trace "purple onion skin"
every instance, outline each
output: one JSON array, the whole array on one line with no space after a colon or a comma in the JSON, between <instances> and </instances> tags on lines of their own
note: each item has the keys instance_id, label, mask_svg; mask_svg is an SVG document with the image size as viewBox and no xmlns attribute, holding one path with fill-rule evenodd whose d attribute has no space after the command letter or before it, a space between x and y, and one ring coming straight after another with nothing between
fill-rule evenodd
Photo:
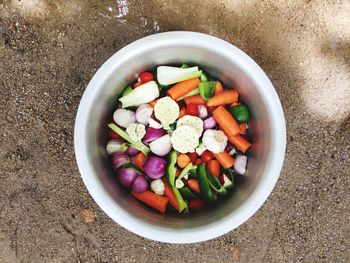
<instances>
[{"instance_id":1,"label":"purple onion skin","mask_svg":"<svg viewBox=\"0 0 350 263\"><path fill-rule=\"evenodd\" d=\"M118 179L121 185L122 185L125 187L130 188L133 183L135 179L138 175L136 171L134 169L130 168L119 168L117 171L118 175Z\"/></svg>"},{"instance_id":2,"label":"purple onion skin","mask_svg":"<svg viewBox=\"0 0 350 263\"><path fill-rule=\"evenodd\" d=\"M215 117L209 117L211 118L206 118L208 119L204 120L203 125L203 127L206 131L206 129L210 129L215 128L217 124L214 118Z\"/></svg>"},{"instance_id":3,"label":"purple onion skin","mask_svg":"<svg viewBox=\"0 0 350 263\"><path fill-rule=\"evenodd\" d=\"M128 154L122 153L115 153L112 157L112 164L114 169L116 169L122 166L122 165L130 163L130 160L128 156L126 155Z\"/></svg>"},{"instance_id":4,"label":"purple onion skin","mask_svg":"<svg viewBox=\"0 0 350 263\"><path fill-rule=\"evenodd\" d=\"M152 179L158 179L165 175L166 162L165 160L159 157L153 156L147 159L144 165L144 170L147 176Z\"/></svg>"},{"instance_id":5,"label":"purple onion skin","mask_svg":"<svg viewBox=\"0 0 350 263\"><path fill-rule=\"evenodd\" d=\"M129 147L126 152L127 155L130 156L134 156L140 152L139 150L132 146L129 146Z\"/></svg>"},{"instance_id":6,"label":"purple onion skin","mask_svg":"<svg viewBox=\"0 0 350 263\"><path fill-rule=\"evenodd\" d=\"M148 187L148 183L146 179L143 176L139 175L134 179L134 180L132 184L132 190L139 193L146 191Z\"/></svg>"},{"instance_id":7,"label":"purple onion skin","mask_svg":"<svg viewBox=\"0 0 350 263\"><path fill-rule=\"evenodd\" d=\"M165 130L161 129L156 129L151 127L147 127L145 136L143 137L143 141L147 143L152 142L152 141L161 137L166 134Z\"/></svg>"}]
</instances>

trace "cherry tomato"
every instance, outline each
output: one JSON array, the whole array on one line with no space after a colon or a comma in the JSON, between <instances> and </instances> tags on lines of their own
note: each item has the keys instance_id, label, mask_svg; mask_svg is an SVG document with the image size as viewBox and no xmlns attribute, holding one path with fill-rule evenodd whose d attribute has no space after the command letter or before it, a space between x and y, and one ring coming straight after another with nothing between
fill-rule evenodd
<instances>
[{"instance_id":1,"label":"cherry tomato","mask_svg":"<svg viewBox=\"0 0 350 263\"><path fill-rule=\"evenodd\" d=\"M136 88L140 86L141 84L142 86L142 82L140 81L136 82L133 86L133 88Z\"/></svg>"},{"instance_id":2,"label":"cherry tomato","mask_svg":"<svg viewBox=\"0 0 350 263\"><path fill-rule=\"evenodd\" d=\"M188 115L197 116L198 116L198 109L197 105L193 104L189 104L187 107L186 112Z\"/></svg>"},{"instance_id":3,"label":"cherry tomato","mask_svg":"<svg viewBox=\"0 0 350 263\"><path fill-rule=\"evenodd\" d=\"M203 161L201 158L197 158L199 159L196 159L194 163L196 165L198 165L204 162Z\"/></svg>"},{"instance_id":4,"label":"cherry tomato","mask_svg":"<svg viewBox=\"0 0 350 263\"><path fill-rule=\"evenodd\" d=\"M204 162L208 163L211 159L212 161L213 155L213 153L209 151L204 151L201 156L201 158Z\"/></svg>"},{"instance_id":5,"label":"cherry tomato","mask_svg":"<svg viewBox=\"0 0 350 263\"><path fill-rule=\"evenodd\" d=\"M192 199L194 200L190 200L189 204L189 208L192 210L199 210L203 208L204 208L204 204L203 200L199 199Z\"/></svg>"},{"instance_id":6,"label":"cherry tomato","mask_svg":"<svg viewBox=\"0 0 350 263\"><path fill-rule=\"evenodd\" d=\"M208 106L210 107L207 107L208 112L211 113L218 107L212 106Z\"/></svg>"},{"instance_id":7,"label":"cherry tomato","mask_svg":"<svg viewBox=\"0 0 350 263\"><path fill-rule=\"evenodd\" d=\"M191 152L193 153L188 153L188 155L190 158L191 163L193 163L197 160L198 156L196 152Z\"/></svg>"},{"instance_id":8,"label":"cherry tomato","mask_svg":"<svg viewBox=\"0 0 350 263\"><path fill-rule=\"evenodd\" d=\"M153 80L154 77L153 76L150 72L144 71L146 72L142 72L139 77L141 82L144 83L148 82L149 81Z\"/></svg>"}]
</instances>

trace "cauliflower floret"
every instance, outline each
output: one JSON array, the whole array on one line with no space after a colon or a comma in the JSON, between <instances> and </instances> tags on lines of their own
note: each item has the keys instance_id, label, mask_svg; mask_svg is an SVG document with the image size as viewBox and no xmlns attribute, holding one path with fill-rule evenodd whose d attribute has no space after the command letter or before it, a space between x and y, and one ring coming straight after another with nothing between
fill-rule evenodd
<instances>
[{"instance_id":1,"label":"cauliflower floret","mask_svg":"<svg viewBox=\"0 0 350 263\"><path fill-rule=\"evenodd\" d=\"M179 119L177 123L177 127L186 126L190 126L194 128L199 138L202 135L203 131L203 121L199 118L195 116L185 115L185 116Z\"/></svg>"},{"instance_id":2,"label":"cauliflower floret","mask_svg":"<svg viewBox=\"0 0 350 263\"><path fill-rule=\"evenodd\" d=\"M195 150L198 155L201 156L202 154L206 149L205 145L204 144L200 144L196 149L197 150Z\"/></svg>"},{"instance_id":3,"label":"cauliflower floret","mask_svg":"<svg viewBox=\"0 0 350 263\"><path fill-rule=\"evenodd\" d=\"M126 130L126 131L129 135L134 141L141 141L141 140L144 136L146 134L145 125L141 124L133 123L129 125L128 126Z\"/></svg>"},{"instance_id":4,"label":"cauliflower floret","mask_svg":"<svg viewBox=\"0 0 350 263\"><path fill-rule=\"evenodd\" d=\"M153 180L150 185L151 190L155 193L159 195L164 195L165 186L164 185L163 181L160 179L155 179L157 180Z\"/></svg>"}]
</instances>

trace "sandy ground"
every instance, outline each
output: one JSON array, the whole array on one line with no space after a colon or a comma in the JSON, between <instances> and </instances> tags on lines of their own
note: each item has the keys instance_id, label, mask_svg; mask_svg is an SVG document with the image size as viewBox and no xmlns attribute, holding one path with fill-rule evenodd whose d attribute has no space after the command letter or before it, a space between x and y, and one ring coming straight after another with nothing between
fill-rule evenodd
<instances>
[{"instance_id":1,"label":"sandy ground","mask_svg":"<svg viewBox=\"0 0 350 263\"><path fill-rule=\"evenodd\" d=\"M350 1L311 0L303 1L266 0L262 1L199 0L101 1L95 2L86 0L58 1L36 0L0 1L0 165L0 262L267 262L350 262L349 242L350 188ZM277 185L266 203L252 218L239 228L217 239L208 242L190 245L171 245L146 240L128 232L116 224L99 209L85 189L76 166L73 147L73 131L74 119L80 98L88 82L98 67L118 49L143 36L168 30L189 30L212 34L233 43L254 58L272 80L283 104L287 123L288 143L284 167ZM86 223L77 214L84 208L96 215L92 223Z\"/></svg>"}]
</instances>

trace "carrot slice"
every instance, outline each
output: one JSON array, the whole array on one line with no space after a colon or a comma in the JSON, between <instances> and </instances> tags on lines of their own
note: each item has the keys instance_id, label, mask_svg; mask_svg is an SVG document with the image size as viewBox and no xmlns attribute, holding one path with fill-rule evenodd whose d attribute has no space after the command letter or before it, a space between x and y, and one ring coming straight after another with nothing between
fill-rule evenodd
<instances>
[{"instance_id":1,"label":"carrot slice","mask_svg":"<svg viewBox=\"0 0 350 263\"><path fill-rule=\"evenodd\" d=\"M140 153L136 155L133 159L134 162L137 167L140 168L143 172L143 166L145 162L146 158L146 155L141 152Z\"/></svg>"},{"instance_id":2,"label":"carrot slice","mask_svg":"<svg viewBox=\"0 0 350 263\"><path fill-rule=\"evenodd\" d=\"M184 107L182 108L181 109L179 113L179 119L184 116L186 115L186 108Z\"/></svg>"},{"instance_id":3,"label":"carrot slice","mask_svg":"<svg viewBox=\"0 0 350 263\"><path fill-rule=\"evenodd\" d=\"M190 162L190 157L188 155L184 154L179 154L177 158L177 162L179 167L182 168L186 167Z\"/></svg>"},{"instance_id":4,"label":"carrot slice","mask_svg":"<svg viewBox=\"0 0 350 263\"><path fill-rule=\"evenodd\" d=\"M194 79L189 79L178 83L174 85L174 86L167 90L167 94L173 99L176 100L187 94L198 87L198 85L200 82L199 78L192 78Z\"/></svg>"},{"instance_id":5,"label":"carrot slice","mask_svg":"<svg viewBox=\"0 0 350 263\"><path fill-rule=\"evenodd\" d=\"M238 101L238 94L237 90L231 89L232 90L227 90L215 95L207 101L207 106L219 106L233 103Z\"/></svg>"},{"instance_id":6,"label":"carrot slice","mask_svg":"<svg viewBox=\"0 0 350 263\"><path fill-rule=\"evenodd\" d=\"M151 102L148 104L153 108L154 107L158 100L159 99L156 99Z\"/></svg>"},{"instance_id":7,"label":"carrot slice","mask_svg":"<svg viewBox=\"0 0 350 263\"><path fill-rule=\"evenodd\" d=\"M238 135L233 136L229 136L228 139L231 143L237 147L241 152L245 153L248 149L250 146L251 148L251 143L245 139L245 138L238 134Z\"/></svg>"},{"instance_id":8,"label":"carrot slice","mask_svg":"<svg viewBox=\"0 0 350 263\"><path fill-rule=\"evenodd\" d=\"M247 124L245 123L241 123L243 124L239 124L240 132L240 134L245 134L245 133L247 129Z\"/></svg>"},{"instance_id":9,"label":"carrot slice","mask_svg":"<svg viewBox=\"0 0 350 263\"><path fill-rule=\"evenodd\" d=\"M216 158L224 169L226 169L232 167L234 165L235 159L231 156L225 151L218 153L214 153L215 158Z\"/></svg>"},{"instance_id":10,"label":"carrot slice","mask_svg":"<svg viewBox=\"0 0 350 263\"><path fill-rule=\"evenodd\" d=\"M220 172L220 163L216 160L210 160L208 163L208 169L215 177L219 178Z\"/></svg>"},{"instance_id":11,"label":"carrot slice","mask_svg":"<svg viewBox=\"0 0 350 263\"><path fill-rule=\"evenodd\" d=\"M204 104L206 103L204 99L199 95L196 95L192 96L184 98L184 100L187 105L192 104L198 105L199 104Z\"/></svg>"},{"instance_id":12,"label":"carrot slice","mask_svg":"<svg viewBox=\"0 0 350 263\"><path fill-rule=\"evenodd\" d=\"M223 92L224 90L224 89L221 82L219 81L217 81L216 84L214 91L214 96L218 94Z\"/></svg>"},{"instance_id":13,"label":"carrot slice","mask_svg":"<svg viewBox=\"0 0 350 263\"><path fill-rule=\"evenodd\" d=\"M213 111L213 116L216 121L220 126L226 134L229 137L234 136L240 133L240 128L237 122L234 118L223 106L220 106ZM220 95L223 94L222 92Z\"/></svg>"},{"instance_id":14,"label":"carrot slice","mask_svg":"<svg viewBox=\"0 0 350 263\"><path fill-rule=\"evenodd\" d=\"M169 199L166 197L158 195L150 191L145 191L141 193L136 193L138 192L131 191L131 194L138 200L157 210L162 213L164 213L166 209Z\"/></svg>"},{"instance_id":15,"label":"carrot slice","mask_svg":"<svg viewBox=\"0 0 350 263\"><path fill-rule=\"evenodd\" d=\"M187 181L188 187L192 190L197 193L200 193L200 189L198 181L195 179L190 179L188 180Z\"/></svg>"},{"instance_id":16,"label":"carrot slice","mask_svg":"<svg viewBox=\"0 0 350 263\"><path fill-rule=\"evenodd\" d=\"M162 180L164 184L165 189L164 190L164 195L169 199L169 203L177 210L179 210L179 205L175 195L167 181L165 177L163 177Z\"/></svg>"}]
</instances>

